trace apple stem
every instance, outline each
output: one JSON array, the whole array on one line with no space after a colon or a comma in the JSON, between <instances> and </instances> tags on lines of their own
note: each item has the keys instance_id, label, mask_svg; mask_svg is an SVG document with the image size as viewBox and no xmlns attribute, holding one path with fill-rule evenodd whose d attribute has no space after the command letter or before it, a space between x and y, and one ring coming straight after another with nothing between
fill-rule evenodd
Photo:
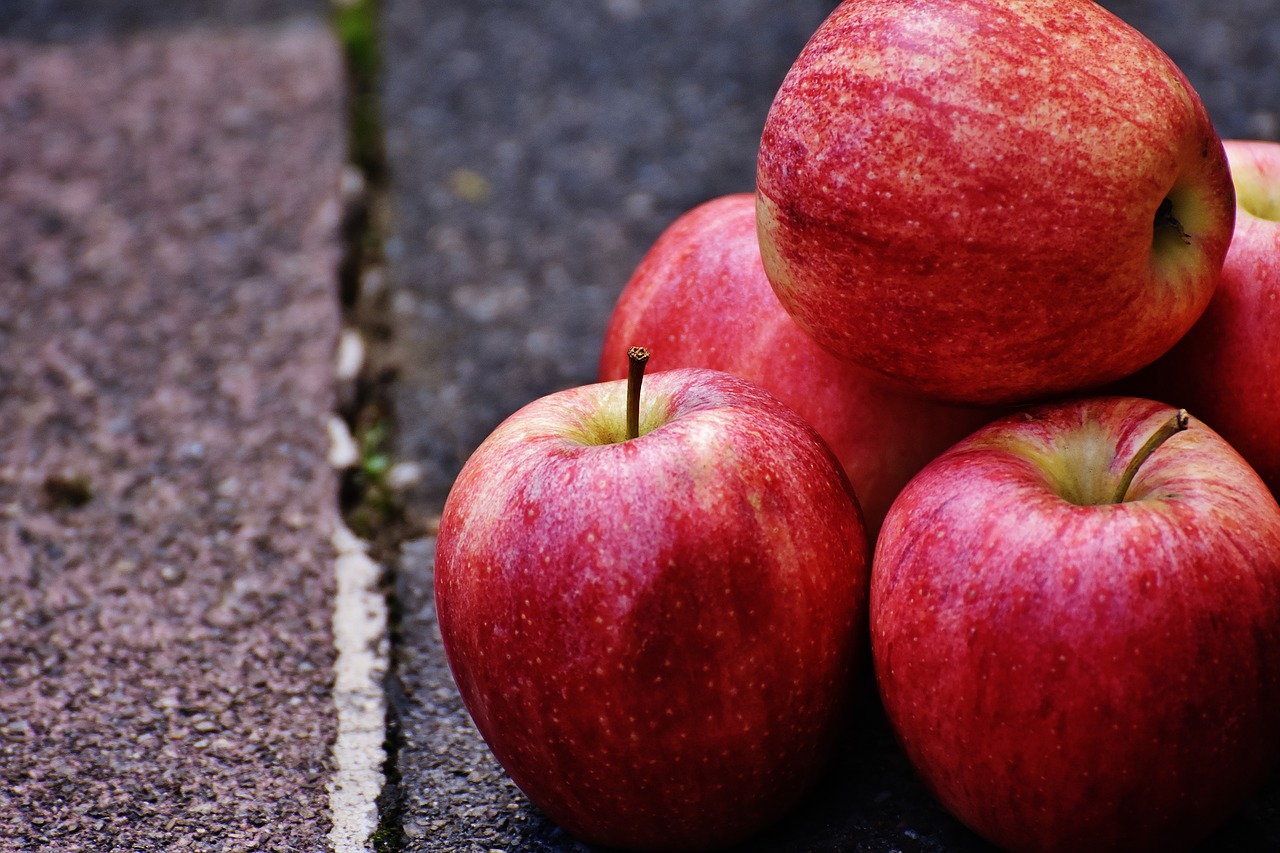
<instances>
[{"instance_id":1,"label":"apple stem","mask_svg":"<svg viewBox=\"0 0 1280 853\"><path fill-rule=\"evenodd\" d=\"M1191 244L1191 239L1180 222L1173 214L1173 205L1172 200L1166 197L1159 206L1155 217L1154 228L1167 228L1173 231L1184 244Z\"/></svg>"},{"instance_id":2,"label":"apple stem","mask_svg":"<svg viewBox=\"0 0 1280 853\"><path fill-rule=\"evenodd\" d=\"M640 346L631 346L627 352L629 363L627 391L627 440L639 437L639 419L641 386L646 365L650 355L649 351L645 348Z\"/></svg>"},{"instance_id":3,"label":"apple stem","mask_svg":"<svg viewBox=\"0 0 1280 853\"><path fill-rule=\"evenodd\" d=\"M1130 487L1140 467L1153 452L1172 436L1188 428L1189 424L1189 415L1185 409L1180 409L1153 432L1130 460L1121 477L1113 503L1123 503Z\"/></svg>"}]
</instances>

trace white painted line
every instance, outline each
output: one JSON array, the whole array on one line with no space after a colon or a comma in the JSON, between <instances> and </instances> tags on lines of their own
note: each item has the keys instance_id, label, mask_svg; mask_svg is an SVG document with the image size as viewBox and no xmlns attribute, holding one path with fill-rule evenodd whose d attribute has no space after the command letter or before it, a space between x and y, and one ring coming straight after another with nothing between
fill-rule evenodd
<instances>
[{"instance_id":1,"label":"white painted line","mask_svg":"<svg viewBox=\"0 0 1280 853\"><path fill-rule=\"evenodd\" d=\"M334 694L338 717L338 732L333 751L336 770L328 785L333 826L328 836L333 853L371 853L371 839L378 826L377 798L384 784L386 707L383 680L388 668L387 606L378 588L380 569L367 554L365 544L342 524L338 524L331 539L336 550L336 594L333 629L336 651Z\"/></svg>"}]
</instances>

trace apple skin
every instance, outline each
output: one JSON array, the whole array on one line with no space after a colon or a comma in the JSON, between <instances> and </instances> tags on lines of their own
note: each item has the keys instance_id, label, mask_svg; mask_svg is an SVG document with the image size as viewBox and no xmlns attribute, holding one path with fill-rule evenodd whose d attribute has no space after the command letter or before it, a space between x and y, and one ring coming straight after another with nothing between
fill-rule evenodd
<instances>
[{"instance_id":1,"label":"apple skin","mask_svg":"<svg viewBox=\"0 0 1280 853\"><path fill-rule=\"evenodd\" d=\"M435 586L440 629L448 660L466 706L497 759L532 802L571 834L594 844L634 850L694 850L721 847L753 834L788 810L818 776L843 725L861 657L867 655L866 614L870 551L856 499L837 461L809 424L770 395L739 377L716 371L684 369L653 373L643 384L640 437L623 442L626 382L599 383L554 393L524 407L498 427L466 462L446 501L438 538Z\"/></svg>"},{"instance_id":2,"label":"apple skin","mask_svg":"<svg viewBox=\"0 0 1280 853\"><path fill-rule=\"evenodd\" d=\"M873 541L885 513L898 491L925 463L998 413L991 409L955 406L930 400L871 371L840 360L814 342L782 308L763 271L757 238L754 195L742 192L709 200L680 216L659 237L637 267L618 298L605 333L599 365L600 380L623 379L627 374L626 349L636 343L651 349L650 370L699 366L737 374L769 391L811 423L840 459L858 497Z\"/></svg>"},{"instance_id":3,"label":"apple skin","mask_svg":"<svg viewBox=\"0 0 1280 853\"><path fill-rule=\"evenodd\" d=\"M1196 92L1172 61L1140 33L1094 3L1077 0L935 0L860 0L842 3L817 30L784 79L764 124L756 172L763 266L785 308L830 351L941 398L972 403L1011 403L1050 398L1117 379L1155 360L1188 330L1211 298L1232 231L1234 196L1220 140ZM1166 199L1187 240L1164 217L1154 226Z\"/></svg>"},{"instance_id":4,"label":"apple skin","mask_svg":"<svg viewBox=\"0 0 1280 853\"><path fill-rule=\"evenodd\" d=\"M1280 507L1253 470L1220 436L1196 419L1147 457L1122 504L1106 501L1128 459L1173 409L1139 398L1105 397L1036 407L985 426L926 466L893 503L874 553L870 629L876 676L888 717L911 762L943 805L982 836L1011 851L1171 851L1188 849L1234 812L1265 779L1280 753Z\"/></svg>"},{"instance_id":5,"label":"apple skin","mask_svg":"<svg viewBox=\"0 0 1280 853\"><path fill-rule=\"evenodd\" d=\"M1224 144L1236 189L1237 206L1234 235L1223 266L1220 283L1206 311L1183 339L1152 365L1119 384L1125 392L1162 400L1188 409L1209 424L1234 446L1251 464L1275 494L1280 496L1280 142L1226 140Z\"/></svg>"}]
</instances>

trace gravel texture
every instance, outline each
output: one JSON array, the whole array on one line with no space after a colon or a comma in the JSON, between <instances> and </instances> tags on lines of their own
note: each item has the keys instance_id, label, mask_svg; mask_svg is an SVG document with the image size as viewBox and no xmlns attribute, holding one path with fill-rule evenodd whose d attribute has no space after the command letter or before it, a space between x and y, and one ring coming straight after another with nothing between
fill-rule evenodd
<instances>
[{"instance_id":1,"label":"gravel texture","mask_svg":"<svg viewBox=\"0 0 1280 853\"><path fill-rule=\"evenodd\" d=\"M639 258L666 224L699 201L752 187L757 136L774 91L794 56L835 2L571 0L548 4L526 0L384 0L385 75L382 97L391 174L392 225L385 276L369 277L367 292L390 305L391 362L399 372L392 389L399 430L395 455L421 465L422 477L408 494L409 513L428 533L461 462L501 419L536 396L594 379L600 341L612 303ZM407 542L398 563L397 721L405 850L414 851L566 851L586 849L543 818L505 776L474 731L444 665L431 597L432 537ZM748 849L754 851L974 851L990 849L940 810L914 780L870 695L828 777L794 816ZM1187 72L1224 137L1280 138L1280 19L1271 0L1115 0L1106 4L1162 45ZM1202 850L1262 851L1280 848L1275 784Z\"/></svg>"},{"instance_id":2,"label":"gravel texture","mask_svg":"<svg viewBox=\"0 0 1280 853\"><path fill-rule=\"evenodd\" d=\"M0 41L0 689L0 849L12 851L324 850L328 826L329 753L336 730L332 697L332 528L336 519L336 479L326 463L326 419L332 409L332 351L337 332L338 180L343 158L342 63L322 19L241 31L169 30L129 34L82 30L72 44L12 37Z\"/></svg>"},{"instance_id":3,"label":"gravel texture","mask_svg":"<svg viewBox=\"0 0 1280 853\"><path fill-rule=\"evenodd\" d=\"M297 21L315 23L326 10L326 0L5 0L0 6L0 37L40 43L73 43L96 39L200 29L204 31L270 27Z\"/></svg>"},{"instance_id":4,"label":"gravel texture","mask_svg":"<svg viewBox=\"0 0 1280 853\"><path fill-rule=\"evenodd\" d=\"M675 216L702 200L753 186L755 141L770 101L795 53L833 5L829 0L701 2L541 2L521 0L420 3L392 0L385 4L386 78L383 106L392 174L393 232L388 245L401 373L396 393L402 455L425 466L415 502L439 505L461 462L502 417L541 393L593 379L605 321L619 290L642 253Z\"/></svg>"}]
</instances>

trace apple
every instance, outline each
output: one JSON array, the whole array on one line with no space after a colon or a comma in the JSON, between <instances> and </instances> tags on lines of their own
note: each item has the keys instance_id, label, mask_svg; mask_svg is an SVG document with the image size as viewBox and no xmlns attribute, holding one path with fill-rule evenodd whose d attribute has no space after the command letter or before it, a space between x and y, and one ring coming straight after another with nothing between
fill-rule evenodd
<instances>
[{"instance_id":1,"label":"apple","mask_svg":"<svg viewBox=\"0 0 1280 853\"><path fill-rule=\"evenodd\" d=\"M1233 445L1251 464L1275 494L1280 494L1280 142L1226 140L1224 144L1236 190L1237 206L1234 235L1224 263L1220 284L1204 314L1181 341L1148 368L1122 383L1124 390L1192 409Z\"/></svg>"},{"instance_id":2,"label":"apple","mask_svg":"<svg viewBox=\"0 0 1280 853\"><path fill-rule=\"evenodd\" d=\"M1232 814L1265 779L1280 753L1280 507L1247 462L1204 423L1155 401L1126 397L1097 397L1034 407L984 426L930 463L906 486L889 511L873 560L870 622L876 679L889 721L915 769L945 807L982 836L1010 851L1172 851L1188 849Z\"/></svg>"},{"instance_id":3,"label":"apple","mask_svg":"<svg viewBox=\"0 0 1280 853\"><path fill-rule=\"evenodd\" d=\"M626 346L632 340L650 341L650 370L699 366L737 374L773 394L811 423L839 458L861 504L870 538L874 539L887 508L902 486L928 461L997 413L988 409L950 405L929 400L873 372L838 359L814 342L785 312L771 288L761 265L753 194L741 193L717 197L682 214L662 233L639 264L619 296L605 332L599 365L600 380L616 380L627 376Z\"/></svg>"},{"instance_id":4,"label":"apple","mask_svg":"<svg viewBox=\"0 0 1280 853\"><path fill-rule=\"evenodd\" d=\"M1232 231L1235 200L1221 142L1197 94L1176 65L1144 36L1096 4L1079 0L848 0L818 28L783 80L764 125L758 156L759 235L764 267L786 310L828 350L941 398L972 403L1026 402L1103 384L1148 364L1171 347L1202 313L1213 292Z\"/></svg>"},{"instance_id":5,"label":"apple","mask_svg":"<svg viewBox=\"0 0 1280 853\"><path fill-rule=\"evenodd\" d=\"M639 398L637 378L567 389L532 402L500 424L467 461L448 496L439 529L435 582L439 624L447 658L465 705L499 762L534 804L570 833L589 843L632 850L697 850L723 846L753 834L787 811L819 774L845 721L860 657L867 654L866 614L870 551L855 495L837 461L810 425L771 395L739 377L711 370L683 369L653 373Z\"/></svg>"}]
</instances>

